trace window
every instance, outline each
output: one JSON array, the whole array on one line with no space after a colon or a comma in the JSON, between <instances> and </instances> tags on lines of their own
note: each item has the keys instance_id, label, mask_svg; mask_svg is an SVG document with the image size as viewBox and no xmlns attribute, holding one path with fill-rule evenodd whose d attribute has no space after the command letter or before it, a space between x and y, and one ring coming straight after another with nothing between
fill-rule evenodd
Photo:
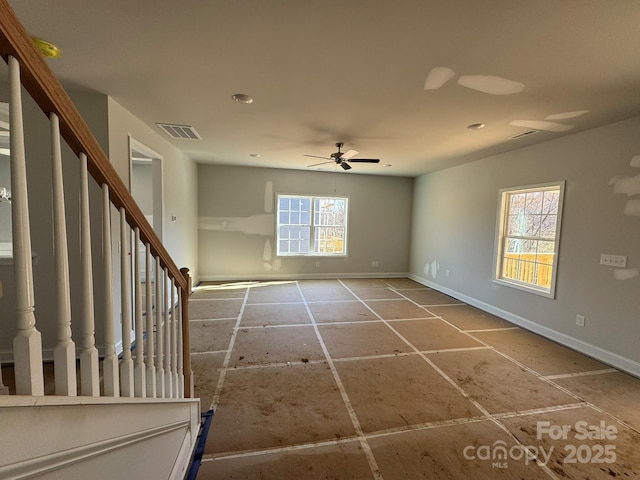
<instances>
[{"instance_id":1,"label":"window","mask_svg":"<svg viewBox=\"0 0 640 480\"><path fill-rule=\"evenodd\" d=\"M499 282L550 297L554 297L557 266L564 182L560 182L501 191L497 239L495 279Z\"/></svg>"},{"instance_id":2,"label":"window","mask_svg":"<svg viewBox=\"0 0 640 480\"><path fill-rule=\"evenodd\" d=\"M308 255L331 256L346 256L347 246L347 223L348 199L335 197L320 197L285 195L278 195L277 236L277 254L283 256L301 256Z\"/></svg>"}]
</instances>

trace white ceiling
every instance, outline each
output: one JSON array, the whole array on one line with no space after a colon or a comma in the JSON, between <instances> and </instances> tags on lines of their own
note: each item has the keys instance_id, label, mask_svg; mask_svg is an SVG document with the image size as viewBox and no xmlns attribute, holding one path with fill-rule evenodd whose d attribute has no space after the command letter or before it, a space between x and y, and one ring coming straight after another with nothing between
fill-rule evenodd
<instances>
[{"instance_id":1,"label":"white ceiling","mask_svg":"<svg viewBox=\"0 0 640 480\"><path fill-rule=\"evenodd\" d=\"M156 122L192 125L204 140L170 140L197 162L303 169L315 161L302 154L326 156L335 151L334 142L345 142L344 150L357 149L361 157L382 159L380 165L356 164L347 174L359 173L414 176L601 125L640 114L640 2L636 0L252 0L184 0L169 2L154 0L14 0L9 2L30 33L56 43L64 56L48 63L66 87L105 93L163 135ZM425 80L434 67L445 67L454 73L440 89L424 90ZM543 131L514 141L508 138L531 129L531 125L565 131ZM230 96L245 92L256 99L250 106L234 102ZM483 83L504 93L507 86L521 92L498 95L477 90ZM548 120L549 116L587 110L581 116ZM471 131L468 124L485 123L485 129ZM558 122L566 127L533 122Z\"/></svg>"}]
</instances>

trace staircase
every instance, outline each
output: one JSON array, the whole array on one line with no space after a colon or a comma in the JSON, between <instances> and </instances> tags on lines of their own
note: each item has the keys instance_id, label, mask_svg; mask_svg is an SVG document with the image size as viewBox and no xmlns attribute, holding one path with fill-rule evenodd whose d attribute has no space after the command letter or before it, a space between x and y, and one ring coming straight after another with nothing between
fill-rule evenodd
<instances>
[{"instance_id":1,"label":"staircase","mask_svg":"<svg viewBox=\"0 0 640 480\"><path fill-rule=\"evenodd\" d=\"M9 155L10 184L0 177L0 208L11 209L11 242L0 242L0 301L0 424L1 432L0 479L9 478L185 478L197 440L201 421L199 399L194 399L189 342L188 304L191 284L187 268L178 269L70 99L41 56L6 0L0 0L0 53L6 65L0 64L0 105L8 103L8 119L0 118L0 140L10 140L0 151ZM49 251L32 252L33 226L52 240ZM49 158L28 155L31 145L48 142ZM44 161L52 178L37 177ZM30 105L43 114L33 119Z\"/></svg>"}]
</instances>

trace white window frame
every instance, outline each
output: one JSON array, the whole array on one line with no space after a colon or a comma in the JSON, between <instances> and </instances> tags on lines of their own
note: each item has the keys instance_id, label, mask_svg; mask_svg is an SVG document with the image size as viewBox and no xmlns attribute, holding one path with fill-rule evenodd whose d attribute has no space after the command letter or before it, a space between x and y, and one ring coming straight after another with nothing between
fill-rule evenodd
<instances>
[{"instance_id":1,"label":"white window frame","mask_svg":"<svg viewBox=\"0 0 640 480\"><path fill-rule=\"evenodd\" d=\"M496 237L494 255L493 281L497 283L546 297L555 298L556 283L558 270L559 251L561 232L563 204L564 199L565 181L538 184L508 188L499 190ZM549 289L543 287L502 276L503 251L506 243L506 239L514 237L504 233L508 227L508 200L512 194L544 191L559 190L559 196L555 235L555 239L540 237L530 237L534 240L554 241L554 256L552 264L552 275Z\"/></svg>"},{"instance_id":2,"label":"white window frame","mask_svg":"<svg viewBox=\"0 0 640 480\"><path fill-rule=\"evenodd\" d=\"M324 195L292 194L276 194L276 255L280 257L347 257L348 249L348 232L349 210L349 197L340 196ZM309 250L307 253L293 252L280 252L280 198L298 198L309 199L311 204L309 232ZM343 252L337 253L327 253L315 252L315 227L319 225L315 225L315 201L318 199L338 199L345 202L344 236L343 243L344 245Z\"/></svg>"}]
</instances>

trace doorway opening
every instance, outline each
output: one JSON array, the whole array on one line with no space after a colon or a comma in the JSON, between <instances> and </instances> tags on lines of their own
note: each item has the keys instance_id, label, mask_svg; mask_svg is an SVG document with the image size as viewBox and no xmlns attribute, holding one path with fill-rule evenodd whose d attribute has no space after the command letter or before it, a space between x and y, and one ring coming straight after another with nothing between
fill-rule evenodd
<instances>
[{"instance_id":1,"label":"doorway opening","mask_svg":"<svg viewBox=\"0 0 640 480\"><path fill-rule=\"evenodd\" d=\"M129 141L130 149L130 190L133 197L138 204L157 236L162 240L164 228L163 213L164 208L163 195L162 166L162 160L161 156L141 143L130 137Z\"/></svg>"}]
</instances>

